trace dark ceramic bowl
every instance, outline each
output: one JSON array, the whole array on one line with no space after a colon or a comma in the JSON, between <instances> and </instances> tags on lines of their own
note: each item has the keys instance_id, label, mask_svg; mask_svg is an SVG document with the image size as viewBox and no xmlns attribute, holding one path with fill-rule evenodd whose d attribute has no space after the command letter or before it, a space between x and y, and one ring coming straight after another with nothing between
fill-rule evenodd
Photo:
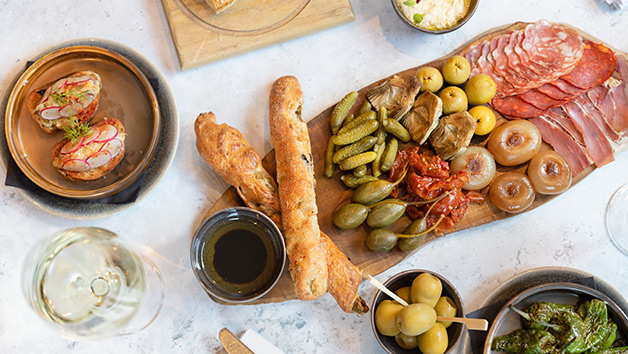
<instances>
[{"instance_id":1,"label":"dark ceramic bowl","mask_svg":"<svg viewBox=\"0 0 628 354\"><path fill-rule=\"evenodd\" d=\"M576 305L582 302L591 300L596 298L606 303L609 319L616 323L618 327L617 332L617 339L626 338L626 334L628 330L628 318L617 304L607 296L601 292L587 286L575 283L549 283L530 288L520 293L504 305L493 322L489 330L484 347L484 354L498 353L491 350L491 345L493 338L510 333L515 330L521 328L521 321L520 316L508 308L512 305L519 309L523 310L533 303L541 301L557 303L569 305Z\"/></svg>"},{"instance_id":2,"label":"dark ceramic bowl","mask_svg":"<svg viewBox=\"0 0 628 354\"><path fill-rule=\"evenodd\" d=\"M393 292L404 286L411 286L414 279L421 273L428 273L440 278L442 285L442 296L449 296L454 302L457 309L456 317L464 317L465 312L463 302L461 296L451 283L442 276L432 271L420 269L411 269L394 275L384 282L384 285ZM407 350L399 346L396 342L394 337L381 335L377 330L375 323L375 310L380 303L385 300L391 300L391 298L380 290L378 290L374 298L371 308L371 323L372 329L378 342L387 353L394 354L418 353L418 349ZM463 325L459 323L453 323L447 329L449 344L444 354L455 352L463 332Z\"/></svg>"},{"instance_id":3,"label":"dark ceramic bowl","mask_svg":"<svg viewBox=\"0 0 628 354\"><path fill-rule=\"evenodd\" d=\"M286 260L286 248L284 238L275 224L266 216L260 212L246 207L234 207L222 210L212 215L203 222L194 235L191 246L190 255L193 272L204 289L214 301L234 304L247 302L260 298L273 288L281 276Z\"/></svg>"},{"instance_id":4,"label":"dark ceramic bowl","mask_svg":"<svg viewBox=\"0 0 628 354\"><path fill-rule=\"evenodd\" d=\"M444 29L436 30L431 30L424 28L420 27L412 21L405 17L398 5L397 0L390 0L396 13L403 22L407 25L414 29L425 33L434 34L442 34L451 32L456 30L461 27L472 17L476 10L478 6L479 0L470 0L469 9L466 15L454 25L450 27Z\"/></svg>"}]
</instances>

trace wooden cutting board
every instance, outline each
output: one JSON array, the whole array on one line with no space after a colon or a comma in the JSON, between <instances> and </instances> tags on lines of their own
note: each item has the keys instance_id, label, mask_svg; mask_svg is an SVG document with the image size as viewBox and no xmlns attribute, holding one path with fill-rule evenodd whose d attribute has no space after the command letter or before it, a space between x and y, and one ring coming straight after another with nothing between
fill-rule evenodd
<instances>
[{"instance_id":1,"label":"wooden cutting board","mask_svg":"<svg viewBox=\"0 0 628 354\"><path fill-rule=\"evenodd\" d=\"M280 27L264 33L252 35L234 34L209 29L202 21L191 19L176 3L182 0L162 0L163 5L182 71L282 42L293 39L355 20L350 0L311 0L297 16ZM195 14L210 7L202 0L186 2ZM259 13L269 17L275 16L260 5ZM221 16L228 15L229 9L219 15ZM239 4L235 2L234 7Z\"/></svg>"},{"instance_id":2,"label":"wooden cutting board","mask_svg":"<svg viewBox=\"0 0 628 354\"><path fill-rule=\"evenodd\" d=\"M396 247L386 253L374 253L365 246L365 240L370 228L364 225L359 228L351 230L342 230L333 225L333 213L340 206L350 201L353 190L346 187L340 179L342 172L337 170L332 178L323 177L324 159L327 142L331 135L329 123L333 105L309 121L308 125L315 168L317 203L319 210L318 218L321 230L327 234L354 264L370 275L379 274L415 253L418 249L408 253L401 251ZM452 233L486 224L491 222L517 216L498 210L487 200L481 204L472 203L461 221L455 225ZM279 302L296 298L288 270L285 269L281 279L275 287L262 298L251 304L260 303ZM397 73L401 78L415 75L418 69L424 66L432 66L438 68L452 55L462 53L462 50L475 41L489 36L493 36L509 30L521 28L524 24L518 23L510 26L498 28L479 36L443 58ZM222 209L237 205L244 205L233 188L229 188L208 212L207 217ZM365 94L388 78L384 78L358 91L359 97L351 112L355 114L365 99ZM561 195L543 195L537 194L534 202L528 211L536 208ZM274 150L263 158L264 167L273 175L276 171L275 167ZM572 186L584 179L596 168L592 164L572 180ZM406 216L388 228L400 232L411 222ZM498 167L498 173L513 170L524 172L528 164L514 167ZM431 233L426 238L424 245L438 238L452 235ZM485 139L475 136L472 145L485 145ZM599 43L601 41L581 31L583 37ZM499 124L506 120L496 112ZM625 53L605 44L612 49L624 55ZM410 142L404 146L416 146ZM544 143L544 149L551 148Z\"/></svg>"}]
</instances>

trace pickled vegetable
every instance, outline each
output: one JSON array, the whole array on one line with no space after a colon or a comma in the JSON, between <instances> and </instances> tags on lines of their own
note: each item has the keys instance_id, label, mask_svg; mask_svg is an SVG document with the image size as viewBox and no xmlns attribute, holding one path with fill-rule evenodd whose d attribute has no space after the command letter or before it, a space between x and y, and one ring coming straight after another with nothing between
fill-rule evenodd
<instances>
[{"instance_id":1,"label":"pickled vegetable","mask_svg":"<svg viewBox=\"0 0 628 354\"><path fill-rule=\"evenodd\" d=\"M572 179L572 172L566 160L558 153L552 150L545 150L535 155L530 162L527 170L527 174L536 192L542 194L559 194L565 191L570 187Z\"/></svg>"},{"instance_id":2,"label":"pickled vegetable","mask_svg":"<svg viewBox=\"0 0 628 354\"><path fill-rule=\"evenodd\" d=\"M420 273L413 281L411 288L411 297L412 303L422 303L434 308L440 298L442 293L442 284L439 278L429 273Z\"/></svg>"},{"instance_id":3,"label":"pickled vegetable","mask_svg":"<svg viewBox=\"0 0 628 354\"><path fill-rule=\"evenodd\" d=\"M368 175L362 177L358 177L354 176L351 172L351 174L346 174L342 176L341 175L341 179L346 186L350 188L357 188L362 185L371 182L379 180L377 177Z\"/></svg>"},{"instance_id":4,"label":"pickled vegetable","mask_svg":"<svg viewBox=\"0 0 628 354\"><path fill-rule=\"evenodd\" d=\"M514 171L509 171L495 178L489 190L489 197L494 206L508 213L517 213L525 210L532 204L535 198L535 192L530 181L527 176L522 173Z\"/></svg>"},{"instance_id":5,"label":"pickled vegetable","mask_svg":"<svg viewBox=\"0 0 628 354\"><path fill-rule=\"evenodd\" d=\"M361 165L354 169L352 173L355 177L362 177L366 176L367 172L367 168L366 165Z\"/></svg>"},{"instance_id":6,"label":"pickled vegetable","mask_svg":"<svg viewBox=\"0 0 628 354\"><path fill-rule=\"evenodd\" d=\"M333 154L333 162L337 164L348 158L367 151L373 147L376 141L376 138L372 136L367 136L352 144L348 145L341 148Z\"/></svg>"},{"instance_id":7,"label":"pickled vegetable","mask_svg":"<svg viewBox=\"0 0 628 354\"><path fill-rule=\"evenodd\" d=\"M404 286L406 287L402 287L396 290L395 293L397 295L408 304L411 303L410 293L411 287L409 286Z\"/></svg>"},{"instance_id":8,"label":"pickled vegetable","mask_svg":"<svg viewBox=\"0 0 628 354\"><path fill-rule=\"evenodd\" d=\"M345 159L341 162L339 166L341 170L351 170L359 166L364 165L373 161L377 156L375 152L371 151L367 151Z\"/></svg>"},{"instance_id":9,"label":"pickled vegetable","mask_svg":"<svg viewBox=\"0 0 628 354\"><path fill-rule=\"evenodd\" d=\"M437 322L430 329L424 333L418 336L417 340L418 346L422 354L443 354L447 349L449 342L447 333L446 329L442 324Z\"/></svg>"},{"instance_id":10,"label":"pickled vegetable","mask_svg":"<svg viewBox=\"0 0 628 354\"><path fill-rule=\"evenodd\" d=\"M509 121L495 128L487 143L487 148L493 155L496 162L504 166L513 166L521 164L528 161L540 151L542 141L540 132L535 125L528 121L520 119Z\"/></svg>"},{"instance_id":11,"label":"pickled vegetable","mask_svg":"<svg viewBox=\"0 0 628 354\"><path fill-rule=\"evenodd\" d=\"M403 142L408 142L411 138L410 134L406 128L397 120L390 118L388 118L383 121L383 126L385 131L392 134L398 138Z\"/></svg>"},{"instance_id":12,"label":"pickled vegetable","mask_svg":"<svg viewBox=\"0 0 628 354\"><path fill-rule=\"evenodd\" d=\"M340 207L334 214L334 224L341 229L351 229L359 227L367 218L369 214L369 209L361 204L354 203L350 203Z\"/></svg>"},{"instance_id":13,"label":"pickled vegetable","mask_svg":"<svg viewBox=\"0 0 628 354\"><path fill-rule=\"evenodd\" d=\"M398 143L397 139L393 138L386 145L383 151L380 163L380 169L382 172L386 172L390 170L397 154L398 148Z\"/></svg>"},{"instance_id":14,"label":"pickled vegetable","mask_svg":"<svg viewBox=\"0 0 628 354\"><path fill-rule=\"evenodd\" d=\"M328 140L328 144L326 150L325 156L325 160L324 175L330 179L333 175L335 170L335 166L333 161L333 157L335 150L336 145L333 142L333 136Z\"/></svg>"},{"instance_id":15,"label":"pickled vegetable","mask_svg":"<svg viewBox=\"0 0 628 354\"><path fill-rule=\"evenodd\" d=\"M381 228L386 227L392 224L398 220L404 213L406 209L406 204L400 200L394 200L399 203L385 203L374 206L371 210L366 220L368 225L373 228Z\"/></svg>"},{"instance_id":16,"label":"pickled vegetable","mask_svg":"<svg viewBox=\"0 0 628 354\"><path fill-rule=\"evenodd\" d=\"M341 127L349 111L353 106L358 97L358 93L354 91L346 95L334 108L332 112L330 122L332 134L336 134Z\"/></svg>"},{"instance_id":17,"label":"pickled vegetable","mask_svg":"<svg viewBox=\"0 0 628 354\"><path fill-rule=\"evenodd\" d=\"M415 349L418 347L417 336L408 336L402 333L399 333L399 334L395 336L395 340L398 345L402 348L406 349L407 350Z\"/></svg>"},{"instance_id":18,"label":"pickled vegetable","mask_svg":"<svg viewBox=\"0 0 628 354\"><path fill-rule=\"evenodd\" d=\"M367 136L376 131L379 124L376 120L372 119L366 122L348 130L344 131L340 131L333 139L334 144L339 145L346 145L351 144Z\"/></svg>"},{"instance_id":19,"label":"pickled vegetable","mask_svg":"<svg viewBox=\"0 0 628 354\"><path fill-rule=\"evenodd\" d=\"M453 160L451 161L450 166L452 173L454 173L462 170L466 172L470 182L463 184L463 188L469 190L479 190L489 185L494 178L496 173L496 165L492 154L485 148L478 146L471 146Z\"/></svg>"},{"instance_id":20,"label":"pickled vegetable","mask_svg":"<svg viewBox=\"0 0 628 354\"><path fill-rule=\"evenodd\" d=\"M393 301L389 300L384 300L379 304L375 310L375 324L377 329L380 334L387 336L394 336L400 333L400 331L397 325L397 316L399 312L403 309L403 305Z\"/></svg>"},{"instance_id":21,"label":"pickled vegetable","mask_svg":"<svg viewBox=\"0 0 628 354\"><path fill-rule=\"evenodd\" d=\"M402 181L407 171L395 182L391 182L384 180L377 180L372 182L366 183L357 188L352 197L352 200L357 203L369 205L382 200L389 196L392 191L396 185Z\"/></svg>"},{"instance_id":22,"label":"pickled vegetable","mask_svg":"<svg viewBox=\"0 0 628 354\"><path fill-rule=\"evenodd\" d=\"M413 303L401 309L398 313L396 319L396 323L401 333L402 333L408 336L417 336L426 332L436 323L436 313L432 306L421 303Z\"/></svg>"},{"instance_id":23,"label":"pickled vegetable","mask_svg":"<svg viewBox=\"0 0 628 354\"><path fill-rule=\"evenodd\" d=\"M457 313L457 308L453 300L449 297L445 296L441 296L434 307L438 317L456 317ZM447 321L437 321L440 323L447 329L453 322Z\"/></svg>"},{"instance_id":24,"label":"pickled vegetable","mask_svg":"<svg viewBox=\"0 0 628 354\"><path fill-rule=\"evenodd\" d=\"M492 99L496 92L496 85L493 79L489 76L485 74L479 74L473 76L469 78L464 87L464 90L468 98L469 104L474 105L479 105L487 103Z\"/></svg>"},{"instance_id":25,"label":"pickled vegetable","mask_svg":"<svg viewBox=\"0 0 628 354\"><path fill-rule=\"evenodd\" d=\"M462 84L469 78L470 72L470 65L467 59L460 55L456 55L449 58L443 65L441 70L444 80L448 83L452 85L458 85Z\"/></svg>"}]
</instances>

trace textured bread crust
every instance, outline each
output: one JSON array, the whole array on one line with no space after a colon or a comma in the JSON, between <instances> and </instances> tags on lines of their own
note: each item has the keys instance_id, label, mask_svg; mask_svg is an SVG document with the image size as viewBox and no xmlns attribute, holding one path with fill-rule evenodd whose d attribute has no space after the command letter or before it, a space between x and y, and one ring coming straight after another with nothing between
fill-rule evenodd
<instances>
[{"instance_id":1,"label":"textured bread crust","mask_svg":"<svg viewBox=\"0 0 628 354\"><path fill-rule=\"evenodd\" d=\"M39 105L47 88L63 78L62 78L61 78L31 92L28 98L27 107L31 115L44 132L51 133L60 130L69 125L72 121L70 117L64 117L56 119L52 121L41 118L41 116L35 112L36 107ZM99 88L96 96L91 103L80 112L73 116L78 120L79 123L87 122L93 117L98 107L102 85L102 81L98 74L90 71L80 71L65 77L64 78L68 78L84 76L89 76L96 80Z\"/></svg>"},{"instance_id":2,"label":"textured bread crust","mask_svg":"<svg viewBox=\"0 0 628 354\"><path fill-rule=\"evenodd\" d=\"M207 2L217 14L225 10L229 7L234 3L235 3L235 0L206 0Z\"/></svg>"},{"instance_id":3,"label":"textured bread crust","mask_svg":"<svg viewBox=\"0 0 628 354\"><path fill-rule=\"evenodd\" d=\"M250 146L238 130L225 124L216 125L214 113L201 113L197 118L195 124L198 151L208 165L228 183L234 186L245 203L249 207L262 212L274 221L277 226L282 230L281 214L278 191L275 180L262 166L260 156ZM357 293L362 277L361 270L350 261L325 233L320 232L320 241L324 246L327 260L328 278L327 290L334 298L344 312L363 314L369 310L366 303Z\"/></svg>"},{"instance_id":4,"label":"textured bread crust","mask_svg":"<svg viewBox=\"0 0 628 354\"><path fill-rule=\"evenodd\" d=\"M307 126L301 117L303 100L302 90L297 79L291 76L285 76L276 80L271 88L269 111L270 132L274 147L277 166L277 178L282 216L282 223L287 246L287 251L290 262L290 271L299 299L308 300L317 298L325 293L327 289L328 276L326 255L320 240L320 231L318 223L315 190L314 165Z\"/></svg>"},{"instance_id":5,"label":"textured bread crust","mask_svg":"<svg viewBox=\"0 0 628 354\"><path fill-rule=\"evenodd\" d=\"M53 162L53 166L66 178L71 181L87 181L99 179L111 171L120 163L124 156L125 152L125 131L124 127L120 121L114 118L101 121L93 126L96 127L107 124L114 126L118 129L118 136L122 137L122 147L119 153L106 164L96 168L81 172L73 171L68 171L61 168L62 163L61 159L60 150L69 140L65 139L56 144L53 148L52 156Z\"/></svg>"},{"instance_id":6,"label":"textured bread crust","mask_svg":"<svg viewBox=\"0 0 628 354\"><path fill-rule=\"evenodd\" d=\"M277 196L277 186L275 181L263 167L260 157L255 150L251 147L238 130L225 124L217 125L215 115L211 112L200 114L196 119L194 127L197 141L196 143L198 151L208 165L215 171L228 183L234 186L238 194L247 205L262 212L277 224L281 224L280 206Z\"/></svg>"}]
</instances>

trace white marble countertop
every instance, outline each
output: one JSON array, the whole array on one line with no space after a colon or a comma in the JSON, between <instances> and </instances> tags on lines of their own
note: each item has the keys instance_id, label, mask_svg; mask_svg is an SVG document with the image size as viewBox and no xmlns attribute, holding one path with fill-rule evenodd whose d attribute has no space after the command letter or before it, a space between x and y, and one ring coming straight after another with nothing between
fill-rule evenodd
<instances>
[{"instance_id":1,"label":"white marble countertop","mask_svg":"<svg viewBox=\"0 0 628 354\"><path fill-rule=\"evenodd\" d=\"M224 306L211 302L193 276L189 260L189 239L212 204L228 188L203 162L196 151L193 122L198 113L213 110L219 119L240 129L256 150L264 154L271 149L268 127L268 94L273 80L286 74L294 75L300 80L305 96L304 118L310 119L340 99L345 93L402 70L444 56L484 31L517 21L533 21L543 18L576 26L622 50L628 50L628 11L618 12L599 0L541 0L481 1L476 14L461 30L439 37L416 33L401 23L387 0L353 0L355 22L185 72L181 72L161 2L132 0L84 1L66 5L32 0L12 1L0 1L0 91L5 91L14 75L24 69L26 61L57 43L78 38L100 38L115 41L136 49L161 71L176 99L180 123L179 145L173 162L156 188L138 203L116 215L94 220L74 220L55 216L26 200L17 189L0 184L0 353L225 353L218 340L218 331L225 326L238 334L251 327L287 353L382 353L371 331L369 317L343 313L328 294L313 302L294 301L256 306ZM447 277L461 292L468 312L476 309L497 286L517 273L541 266L565 266L589 272L611 284L621 293L628 294L628 257L618 251L609 239L604 224L605 205L613 192L628 180L628 154L624 153L614 162L598 170L563 195L537 209L513 218L447 236L431 243L400 264L376 277L382 281L394 273L411 268L431 269ZM27 251L46 235L74 226L98 226L114 231L123 238L151 247L160 257L156 261L164 274L166 285L165 305L155 323L140 333L92 343L74 342L61 338L26 306L20 283L21 266ZM359 293L370 303L375 291L364 282Z\"/></svg>"}]
</instances>

